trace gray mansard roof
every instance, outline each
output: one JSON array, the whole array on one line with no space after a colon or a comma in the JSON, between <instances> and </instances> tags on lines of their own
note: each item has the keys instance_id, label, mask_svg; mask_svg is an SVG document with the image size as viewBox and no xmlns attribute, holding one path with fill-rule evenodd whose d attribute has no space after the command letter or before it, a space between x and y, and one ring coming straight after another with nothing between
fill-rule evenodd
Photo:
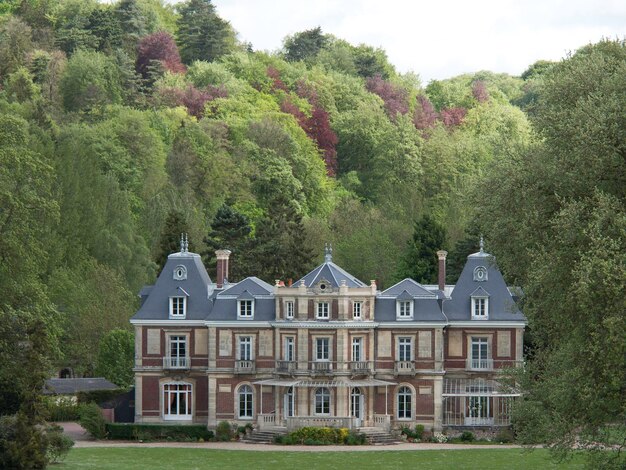
<instances>
[{"instance_id":1,"label":"gray mansard roof","mask_svg":"<svg viewBox=\"0 0 626 470\"><path fill-rule=\"evenodd\" d=\"M438 293L430 291L412 279L405 279L377 295L375 303L375 320L379 322L398 322L399 325L408 323L429 322L440 322L445 323L446 319L441 310ZM397 320L396 305L398 301L408 301L413 301L413 320Z\"/></svg>"},{"instance_id":2,"label":"gray mansard roof","mask_svg":"<svg viewBox=\"0 0 626 470\"><path fill-rule=\"evenodd\" d=\"M307 287L312 287L322 280L327 281L331 286L336 288L340 286L341 282L345 280L348 287L364 287L367 285L332 262L331 258L327 255L325 262L317 267L302 278L298 282L294 283L292 287L297 288L303 280Z\"/></svg>"},{"instance_id":3,"label":"gray mansard roof","mask_svg":"<svg viewBox=\"0 0 626 470\"><path fill-rule=\"evenodd\" d=\"M212 296L213 304L212 308L206 319L210 321L238 321L237 317L238 307L237 302L240 300L254 300L254 315L251 320L256 321L273 321L275 318L275 301L273 295L273 287L269 284L255 277L249 277L236 284L230 286ZM245 322L250 320L240 320L243 326Z\"/></svg>"},{"instance_id":4,"label":"gray mansard roof","mask_svg":"<svg viewBox=\"0 0 626 470\"><path fill-rule=\"evenodd\" d=\"M471 296L488 298L488 321L527 321L515 303L512 295L495 263L495 257L482 251L468 256L467 261L457 283L452 291L450 300L444 301L443 306L444 313L450 321L471 321ZM486 280L478 280L475 273L480 266L486 270Z\"/></svg>"},{"instance_id":5,"label":"gray mansard roof","mask_svg":"<svg viewBox=\"0 0 626 470\"><path fill-rule=\"evenodd\" d=\"M169 255L167 261L154 286L144 287L140 292L143 302L140 308L133 318L135 320L167 320L169 316L169 297L174 296L187 296L186 320L204 320L210 309L209 290L211 280L198 254L187 252L179 252ZM186 270L186 280L176 280L174 273L180 265Z\"/></svg>"}]
</instances>

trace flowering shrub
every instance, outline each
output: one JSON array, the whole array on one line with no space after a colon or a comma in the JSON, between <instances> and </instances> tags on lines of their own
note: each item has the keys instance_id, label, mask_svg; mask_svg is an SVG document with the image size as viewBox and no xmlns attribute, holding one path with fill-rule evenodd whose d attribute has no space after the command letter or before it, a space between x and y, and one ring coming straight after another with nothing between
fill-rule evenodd
<instances>
[{"instance_id":1,"label":"flowering shrub","mask_svg":"<svg viewBox=\"0 0 626 470\"><path fill-rule=\"evenodd\" d=\"M446 443L448 440L447 436L442 433L438 432L435 432L432 437L433 442L442 443Z\"/></svg>"}]
</instances>

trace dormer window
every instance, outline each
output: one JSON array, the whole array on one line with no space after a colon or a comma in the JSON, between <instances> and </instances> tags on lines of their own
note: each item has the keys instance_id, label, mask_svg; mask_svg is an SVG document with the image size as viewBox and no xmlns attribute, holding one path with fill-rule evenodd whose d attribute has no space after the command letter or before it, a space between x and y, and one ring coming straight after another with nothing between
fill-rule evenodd
<instances>
[{"instance_id":1,"label":"dormer window","mask_svg":"<svg viewBox=\"0 0 626 470\"><path fill-rule=\"evenodd\" d=\"M254 304L253 300L238 300L238 318L245 319L252 319L254 315Z\"/></svg>"},{"instance_id":2,"label":"dormer window","mask_svg":"<svg viewBox=\"0 0 626 470\"><path fill-rule=\"evenodd\" d=\"M292 301L286 301L285 304L285 318L288 319L293 319L294 317L294 302Z\"/></svg>"},{"instance_id":3,"label":"dormer window","mask_svg":"<svg viewBox=\"0 0 626 470\"><path fill-rule=\"evenodd\" d=\"M353 304L353 319L356 320L361 320L362 318L362 312L363 302L359 301L355 301Z\"/></svg>"},{"instance_id":4,"label":"dormer window","mask_svg":"<svg viewBox=\"0 0 626 470\"><path fill-rule=\"evenodd\" d=\"M397 320L409 320L413 318L413 301L408 301L403 300L397 302Z\"/></svg>"},{"instance_id":5,"label":"dormer window","mask_svg":"<svg viewBox=\"0 0 626 470\"><path fill-rule=\"evenodd\" d=\"M482 266L479 266L474 269L473 276L473 280L479 282L487 281L488 279L488 274L486 267Z\"/></svg>"},{"instance_id":6,"label":"dormer window","mask_svg":"<svg viewBox=\"0 0 626 470\"><path fill-rule=\"evenodd\" d=\"M187 271L186 267L182 265L179 265L174 268L173 275L173 279L179 281L188 279L187 278Z\"/></svg>"},{"instance_id":7,"label":"dormer window","mask_svg":"<svg viewBox=\"0 0 626 470\"><path fill-rule=\"evenodd\" d=\"M316 318L319 319L329 319L329 303L327 302L318 302L317 305Z\"/></svg>"},{"instance_id":8,"label":"dormer window","mask_svg":"<svg viewBox=\"0 0 626 470\"><path fill-rule=\"evenodd\" d=\"M484 319L484 320L488 319L488 297L472 297L472 318L475 319Z\"/></svg>"},{"instance_id":9,"label":"dormer window","mask_svg":"<svg viewBox=\"0 0 626 470\"><path fill-rule=\"evenodd\" d=\"M186 314L186 297L170 297L169 313L171 318L185 318Z\"/></svg>"}]
</instances>

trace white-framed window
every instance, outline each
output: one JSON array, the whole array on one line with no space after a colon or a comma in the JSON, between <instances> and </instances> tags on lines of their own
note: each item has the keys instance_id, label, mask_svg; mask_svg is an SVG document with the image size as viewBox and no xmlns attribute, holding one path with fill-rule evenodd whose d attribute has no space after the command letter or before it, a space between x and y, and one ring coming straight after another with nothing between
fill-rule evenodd
<instances>
[{"instance_id":1,"label":"white-framed window","mask_svg":"<svg viewBox=\"0 0 626 470\"><path fill-rule=\"evenodd\" d=\"M353 303L353 319L356 320L361 320L362 318L363 301L356 301L354 302Z\"/></svg>"},{"instance_id":2,"label":"white-framed window","mask_svg":"<svg viewBox=\"0 0 626 470\"><path fill-rule=\"evenodd\" d=\"M295 361L295 338L293 337L285 337L284 344L284 360L287 361L291 362Z\"/></svg>"},{"instance_id":3,"label":"white-framed window","mask_svg":"<svg viewBox=\"0 0 626 470\"><path fill-rule=\"evenodd\" d=\"M470 360L471 358L470 368L476 370L487 370L491 369L491 356L489 348L489 339L485 337L471 337L471 343Z\"/></svg>"},{"instance_id":4,"label":"white-framed window","mask_svg":"<svg viewBox=\"0 0 626 470\"><path fill-rule=\"evenodd\" d=\"M249 361L253 359L252 348L252 337L248 336L238 336L238 359L244 361Z\"/></svg>"},{"instance_id":5,"label":"white-framed window","mask_svg":"<svg viewBox=\"0 0 626 470\"><path fill-rule=\"evenodd\" d=\"M171 368L183 368L188 367L187 346L187 337L184 335L168 335L169 349L169 357L167 360L167 365Z\"/></svg>"},{"instance_id":6,"label":"white-framed window","mask_svg":"<svg viewBox=\"0 0 626 470\"><path fill-rule=\"evenodd\" d=\"M162 396L163 420L192 420L192 385L188 383L180 382L163 383Z\"/></svg>"},{"instance_id":7,"label":"white-framed window","mask_svg":"<svg viewBox=\"0 0 626 470\"><path fill-rule=\"evenodd\" d=\"M245 319L252 319L254 315L254 304L253 300L238 300L238 318Z\"/></svg>"},{"instance_id":8,"label":"white-framed window","mask_svg":"<svg viewBox=\"0 0 626 470\"><path fill-rule=\"evenodd\" d=\"M477 319L488 320L488 297L472 297L472 319Z\"/></svg>"},{"instance_id":9,"label":"white-framed window","mask_svg":"<svg viewBox=\"0 0 626 470\"><path fill-rule=\"evenodd\" d=\"M397 416L400 420L412 418L412 392L410 388L406 386L403 386L398 389L397 398Z\"/></svg>"},{"instance_id":10,"label":"white-framed window","mask_svg":"<svg viewBox=\"0 0 626 470\"><path fill-rule=\"evenodd\" d=\"M316 317L318 319L329 319L329 302L318 302L317 304Z\"/></svg>"},{"instance_id":11,"label":"white-framed window","mask_svg":"<svg viewBox=\"0 0 626 470\"><path fill-rule=\"evenodd\" d=\"M322 387L315 390L315 415L330 415L330 393L329 389L325 387Z\"/></svg>"},{"instance_id":12,"label":"white-framed window","mask_svg":"<svg viewBox=\"0 0 626 470\"><path fill-rule=\"evenodd\" d=\"M330 338L316 338L315 345L316 343L316 361L330 361Z\"/></svg>"},{"instance_id":13,"label":"white-framed window","mask_svg":"<svg viewBox=\"0 0 626 470\"><path fill-rule=\"evenodd\" d=\"M295 310L294 305L294 301L286 301L285 304L285 318L288 319L293 319Z\"/></svg>"},{"instance_id":14,"label":"white-framed window","mask_svg":"<svg viewBox=\"0 0 626 470\"><path fill-rule=\"evenodd\" d=\"M170 301L169 306L170 311L169 313L171 318L185 318L186 314L186 304L187 299L184 295L179 297L170 297Z\"/></svg>"},{"instance_id":15,"label":"white-framed window","mask_svg":"<svg viewBox=\"0 0 626 470\"><path fill-rule=\"evenodd\" d=\"M357 362L362 361L362 344L363 342L361 337L355 337L353 338L352 339L352 360L353 362Z\"/></svg>"},{"instance_id":16,"label":"white-framed window","mask_svg":"<svg viewBox=\"0 0 626 470\"><path fill-rule=\"evenodd\" d=\"M412 349L413 339L410 337L398 337L398 361L404 362L408 361L412 361Z\"/></svg>"},{"instance_id":17,"label":"white-framed window","mask_svg":"<svg viewBox=\"0 0 626 470\"><path fill-rule=\"evenodd\" d=\"M238 393L238 417L241 419L249 419L253 418L253 392L251 386L247 385L244 385L239 388Z\"/></svg>"},{"instance_id":18,"label":"white-framed window","mask_svg":"<svg viewBox=\"0 0 626 470\"><path fill-rule=\"evenodd\" d=\"M397 319L402 320L409 320L413 318L413 301L397 301Z\"/></svg>"}]
</instances>

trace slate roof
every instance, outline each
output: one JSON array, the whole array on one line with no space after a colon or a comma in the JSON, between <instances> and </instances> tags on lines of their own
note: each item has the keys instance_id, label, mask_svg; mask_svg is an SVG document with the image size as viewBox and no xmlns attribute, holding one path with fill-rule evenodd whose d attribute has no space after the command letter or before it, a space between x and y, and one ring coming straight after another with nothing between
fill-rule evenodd
<instances>
[{"instance_id":1,"label":"slate roof","mask_svg":"<svg viewBox=\"0 0 626 470\"><path fill-rule=\"evenodd\" d=\"M442 313L438 294L427 289L412 279L405 279L377 295L375 302L375 321L384 322L398 322L398 325L423 322L446 322L446 318ZM396 315L396 302L400 300L413 300L413 320L397 320Z\"/></svg>"},{"instance_id":2,"label":"slate roof","mask_svg":"<svg viewBox=\"0 0 626 470\"><path fill-rule=\"evenodd\" d=\"M188 295L185 320L203 320L212 307L209 298L209 288L211 280L198 254L187 252L180 252L169 255L167 261L154 286L144 287L140 293L146 297L141 306L132 319L139 320L169 320L169 296L178 296ZM181 265L187 269L187 280L174 280L174 269Z\"/></svg>"},{"instance_id":3,"label":"slate roof","mask_svg":"<svg viewBox=\"0 0 626 470\"><path fill-rule=\"evenodd\" d=\"M348 287L366 287L366 284L361 281L334 263L330 260L326 260L324 263L318 266L298 281L291 286L297 288L303 280L307 287L311 287L324 278L331 286L336 288L340 286L341 281L345 280Z\"/></svg>"},{"instance_id":4,"label":"slate roof","mask_svg":"<svg viewBox=\"0 0 626 470\"><path fill-rule=\"evenodd\" d=\"M518 308L495 262L495 257L487 253L480 251L469 256L460 277L451 294L450 299L443 302L443 309L445 314L450 321L471 321L471 295L487 296L489 298L488 305L488 321L526 321L525 317ZM487 281L474 281L474 270L481 265L487 269Z\"/></svg>"},{"instance_id":5,"label":"slate roof","mask_svg":"<svg viewBox=\"0 0 626 470\"><path fill-rule=\"evenodd\" d=\"M81 392L105 390L115 390L120 388L104 378L100 377L98 378L58 378L46 380L44 388L43 394L48 395L72 395Z\"/></svg>"}]
</instances>

